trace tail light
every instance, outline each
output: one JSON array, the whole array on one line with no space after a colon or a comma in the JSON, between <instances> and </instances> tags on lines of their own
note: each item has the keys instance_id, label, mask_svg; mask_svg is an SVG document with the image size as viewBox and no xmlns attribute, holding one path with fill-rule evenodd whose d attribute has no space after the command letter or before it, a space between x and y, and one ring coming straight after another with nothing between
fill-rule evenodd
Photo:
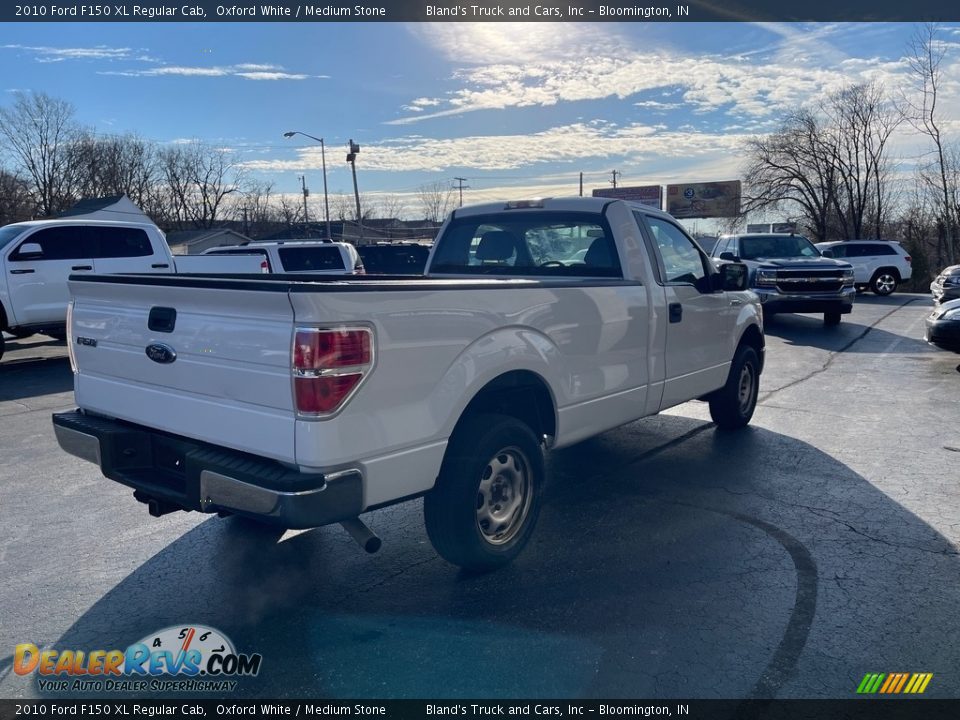
<instances>
[{"instance_id":1,"label":"tail light","mask_svg":"<svg viewBox=\"0 0 960 720\"><path fill-rule=\"evenodd\" d=\"M263 259L261 262L260 266L261 270L261 273L269 273L270 271L269 265L267 260Z\"/></svg>"},{"instance_id":2,"label":"tail light","mask_svg":"<svg viewBox=\"0 0 960 720\"><path fill-rule=\"evenodd\" d=\"M911 256L908 255L904 257L904 259L908 264L911 263Z\"/></svg>"},{"instance_id":3,"label":"tail light","mask_svg":"<svg viewBox=\"0 0 960 720\"><path fill-rule=\"evenodd\" d=\"M341 408L355 391L372 367L374 350L373 332L368 328L347 327L339 328L310 328L300 327L296 329L292 355L292 366L295 404L298 414L318 416L333 414Z\"/></svg>"}]
</instances>

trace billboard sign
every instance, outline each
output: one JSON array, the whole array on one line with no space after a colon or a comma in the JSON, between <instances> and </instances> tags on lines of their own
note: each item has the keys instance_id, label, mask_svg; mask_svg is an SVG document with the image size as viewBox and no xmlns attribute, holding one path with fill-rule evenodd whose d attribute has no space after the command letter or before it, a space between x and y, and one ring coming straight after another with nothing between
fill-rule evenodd
<instances>
[{"instance_id":1,"label":"billboard sign","mask_svg":"<svg viewBox=\"0 0 960 720\"><path fill-rule=\"evenodd\" d=\"M738 215L740 211L741 184L738 179L734 181L678 184L667 186L667 212L678 218L695 218L732 217Z\"/></svg>"},{"instance_id":2,"label":"billboard sign","mask_svg":"<svg viewBox=\"0 0 960 720\"><path fill-rule=\"evenodd\" d=\"M660 209L662 192L660 185L654 185L650 186L642 186L596 189L592 190L592 196L630 201L653 207Z\"/></svg>"}]
</instances>

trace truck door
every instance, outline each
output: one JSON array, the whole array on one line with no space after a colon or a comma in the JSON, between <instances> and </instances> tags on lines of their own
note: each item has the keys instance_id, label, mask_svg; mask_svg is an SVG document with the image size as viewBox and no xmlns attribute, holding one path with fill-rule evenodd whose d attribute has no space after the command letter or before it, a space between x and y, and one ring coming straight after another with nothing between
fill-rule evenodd
<instances>
[{"instance_id":1,"label":"truck door","mask_svg":"<svg viewBox=\"0 0 960 720\"><path fill-rule=\"evenodd\" d=\"M167 250L161 247L155 252L146 230L136 227L108 226L91 226L91 231L95 269L98 274L123 273L142 273L173 272ZM163 241L158 238L158 243Z\"/></svg>"},{"instance_id":2,"label":"truck door","mask_svg":"<svg viewBox=\"0 0 960 720\"><path fill-rule=\"evenodd\" d=\"M70 296L66 279L71 275L93 272L93 264L85 227L75 225L44 228L20 238L7 260L7 279L11 304L18 325L32 325L64 322Z\"/></svg>"},{"instance_id":3,"label":"truck door","mask_svg":"<svg viewBox=\"0 0 960 720\"><path fill-rule=\"evenodd\" d=\"M711 292L709 275L712 271L709 261L693 240L676 224L665 218L646 214L645 218L658 258L667 307L667 321L665 362L666 378L661 409L668 407L709 392L723 385L728 374L731 357L730 337L734 330L738 308L731 304L733 300L727 292Z\"/></svg>"}]
</instances>

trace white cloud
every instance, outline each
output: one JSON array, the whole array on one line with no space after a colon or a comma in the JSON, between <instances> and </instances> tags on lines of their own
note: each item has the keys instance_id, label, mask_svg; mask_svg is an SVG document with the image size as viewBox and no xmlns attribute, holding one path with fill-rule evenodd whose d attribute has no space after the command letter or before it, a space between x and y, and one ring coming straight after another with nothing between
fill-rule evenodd
<instances>
[{"instance_id":1,"label":"white cloud","mask_svg":"<svg viewBox=\"0 0 960 720\"><path fill-rule=\"evenodd\" d=\"M606 122L594 121L555 127L533 134L472 136L446 139L411 136L365 144L358 164L363 170L441 172L459 167L479 171L515 170L545 163L573 163L610 162L610 158L621 158L627 163L639 163L659 159L676 160L712 156L721 152L733 157L744 136L726 132L720 134L667 131L660 127L634 123L621 127ZM246 167L259 171L301 171L321 168L320 148L301 148L296 160L255 160L245 163Z\"/></svg>"},{"instance_id":2,"label":"white cloud","mask_svg":"<svg viewBox=\"0 0 960 720\"><path fill-rule=\"evenodd\" d=\"M0 46L3 49L27 51L35 54L35 59L39 62L57 62L65 60L122 60L129 59L133 51L129 48L112 48L104 46L97 46L85 48L60 48L44 46L30 46L15 44L8 44Z\"/></svg>"},{"instance_id":3,"label":"white cloud","mask_svg":"<svg viewBox=\"0 0 960 720\"><path fill-rule=\"evenodd\" d=\"M130 77L156 77L171 76L194 77L238 77L250 80L268 81L287 80L304 80L310 78L328 78L324 75L311 75L285 72L281 66L261 64L244 63L236 65L224 66L186 66L168 65L144 69L116 71L101 71L97 74Z\"/></svg>"},{"instance_id":4,"label":"white cloud","mask_svg":"<svg viewBox=\"0 0 960 720\"><path fill-rule=\"evenodd\" d=\"M890 26L769 24L759 26L775 36L765 49L746 53L734 51L729 55L683 53L643 41L654 36L642 33L640 42L629 42L605 25L536 23L522 24L431 23L412 27L411 32L443 55L455 68L450 78L457 86L438 104L423 106L412 102L403 108L409 114L386 123L402 125L475 111L549 106L577 101L629 98L648 91L668 95L680 90L683 102L698 115L721 110L737 118L774 116L785 108L796 107L852 83L878 78L893 87L902 82L906 68L902 60L854 59L836 48L853 35L869 33L883 48ZM636 106L657 110L652 100L640 100Z\"/></svg>"}]
</instances>

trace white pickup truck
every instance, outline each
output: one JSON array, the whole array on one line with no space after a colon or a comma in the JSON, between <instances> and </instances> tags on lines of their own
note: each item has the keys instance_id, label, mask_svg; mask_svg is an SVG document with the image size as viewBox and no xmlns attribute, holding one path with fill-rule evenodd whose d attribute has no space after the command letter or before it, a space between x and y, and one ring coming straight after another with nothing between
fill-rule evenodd
<instances>
[{"instance_id":1,"label":"white pickup truck","mask_svg":"<svg viewBox=\"0 0 960 720\"><path fill-rule=\"evenodd\" d=\"M122 221L63 218L14 223L0 228L0 358L4 351L3 330L21 338L40 332L59 339L65 338L65 322L69 293L67 281L70 274L135 273L257 273L263 271L262 260L252 255L217 258L198 256L172 256L162 231L153 224Z\"/></svg>"},{"instance_id":2,"label":"white pickup truck","mask_svg":"<svg viewBox=\"0 0 960 720\"><path fill-rule=\"evenodd\" d=\"M269 275L258 278L151 276L74 277L70 347L78 409L52 416L61 448L98 465L106 477L130 487L155 517L177 509L237 514L295 529L339 522L371 552L380 542L357 517L367 511L423 495L426 530L439 555L464 568L487 569L512 561L529 539L539 512L545 475L543 454L694 398L708 401L712 418L722 429L743 427L753 414L765 349L757 296L745 290L746 266L732 261L717 268L671 216L642 205L600 198L573 198L479 205L456 210L441 229L423 277Z\"/></svg>"}]
</instances>

